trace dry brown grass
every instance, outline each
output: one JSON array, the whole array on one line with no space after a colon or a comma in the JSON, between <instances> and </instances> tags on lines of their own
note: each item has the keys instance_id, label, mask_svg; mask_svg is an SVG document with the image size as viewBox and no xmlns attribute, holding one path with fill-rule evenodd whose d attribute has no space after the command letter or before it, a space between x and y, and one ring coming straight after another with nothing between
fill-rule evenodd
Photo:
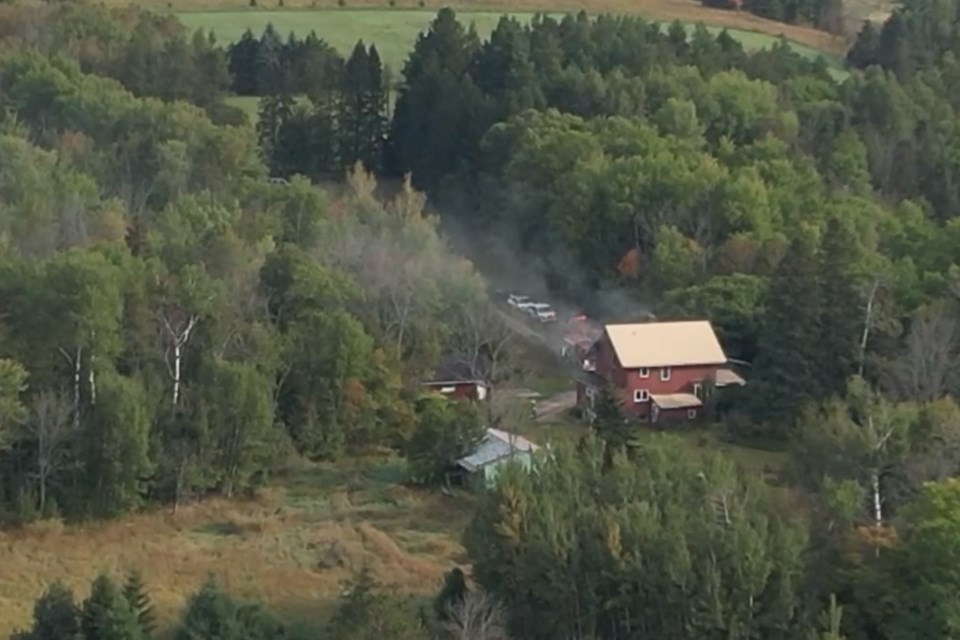
<instances>
[{"instance_id":1,"label":"dry brown grass","mask_svg":"<svg viewBox=\"0 0 960 640\"><path fill-rule=\"evenodd\" d=\"M344 581L366 564L379 580L411 595L432 594L451 565L465 560L458 538L468 516L469 496L453 498L433 492L412 490L375 477L377 467L373 471L320 469L306 472L285 488L269 490L249 501L215 500L181 509L179 513L155 511L108 523L68 527L57 521L35 524L15 532L0 533L0 638L29 623L33 601L53 579L63 579L82 598L96 572L107 571L119 575L133 567L142 569L162 624L168 631L179 615L187 597L212 573L235 595L264 600L275 612L294 623L316 628L327 617Z\"/></svg>"}]
</instances>

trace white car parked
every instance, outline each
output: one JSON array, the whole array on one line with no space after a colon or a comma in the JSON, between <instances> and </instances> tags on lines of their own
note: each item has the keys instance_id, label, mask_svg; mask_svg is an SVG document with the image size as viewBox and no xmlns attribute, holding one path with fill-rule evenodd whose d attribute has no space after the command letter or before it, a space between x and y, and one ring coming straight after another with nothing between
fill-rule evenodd
<instances>
[{"instance_id":1,"label":"white car parked","mask_svg":"<svg viewBox=\"0 0 960 640\"><path fill-rule=\"evenodd\" d=\"M557 320L556 313L549 304L543 303L534 303L536 304L531 304L527 310L530 315L537 319L540 323L553 322Z\"/></svg>"},{"instance_id":2,"label":"white car parked","mask_svg":"<svg viewBox=\"0 0 960 640\"><path fill-rule=\"evenodd\" d=\"M536 304L527 296L518 295L514 294L510 294L507 299L508 305L519 310L527 310L531 305Z\"/></svg>"}]
</instances>

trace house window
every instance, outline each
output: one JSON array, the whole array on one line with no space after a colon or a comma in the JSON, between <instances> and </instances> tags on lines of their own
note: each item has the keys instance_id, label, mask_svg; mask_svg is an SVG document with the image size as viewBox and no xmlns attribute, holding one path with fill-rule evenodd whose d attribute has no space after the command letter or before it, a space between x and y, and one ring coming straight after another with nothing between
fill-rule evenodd
<instances>
[{"instance_id":1,"label":"house window","mask_svg":"<svg viewBox=\"0 0 960 640\"><path fill-rule=\"evenodd\" d=\"M649 394L648 390L644 389L638 389L634 391L634 402L637 403L645 402L649 401Z\"/></svg>"},{"instance_id":2,"label":"house window","mask_svg":"<svg viewBox=\"0 0 960 640\"><path fill-rule=\"evenodd\" d=\"M671 377L671 369L668 367L663 367L660 372L660 379L663 381L669 381Z\"/></svg>"},{"instance_id":3,"label":"house window","mask_svg":"<svg viewBox=\"0 0 960 640\"><path fill-rule=\"evenodd\" d=\"M689 409L687 413L688 420L692 420L696 418L697 414L697 410L695 409Z\"/></svg>"},{"instance_id":4,"label":"house window","mask_svg":"<svg viewBox=\"0 0 960 640\"><path fill-rule=\"evenodd\" d=\"M648 378L649 376L649 368L645 367L641 367L640 369L639 367L639 377L642 378Z\"/></svg>"},{"instance_id":5,"label":"house window","mask_svg":"<svg viewBox=\"0 0 960 640\"><path fill-rule=\"evenodd\" d=\"M455 392L456 388L453 386L444 386L440 388L440 392L444 394L447 394Z\"/></svg>"},{"instance_id":6,"label":"house window","mask_svg":"<svg viewBox=\"0 0 960 640\"><path fill-rule=\"evenodd\" d=\"M703 399L703 391L702 384L700 383L696 383L693 385L693 389L694 395L695 395L699 398Z\"/></svg>"}]
</instances>

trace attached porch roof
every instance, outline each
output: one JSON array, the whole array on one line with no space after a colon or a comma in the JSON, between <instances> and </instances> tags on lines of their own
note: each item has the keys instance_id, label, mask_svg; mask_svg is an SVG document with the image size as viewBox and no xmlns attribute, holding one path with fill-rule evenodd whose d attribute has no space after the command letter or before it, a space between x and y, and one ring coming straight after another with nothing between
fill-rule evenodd
<instances>
[{"instance_id":1,"label":"attached porch roof","mask_svg":"<svg viewBox=\"0 0 960 640\"><path fill-rule=\"evenodd\" d=\"M730 369L725 369L721 368L716 371L715 376L715 386L719 388L730 386L743 386L746 384L745 380L734 371Z\"/></svg>"},{"instance_id":2,"label":"attached porch roof","mask_svg":"<svg viewBox=\"0 0 960 640\"><path fill-rule=\"evenodd\" d=\"M662 410L693 408L702 407L702 401L695 395L687 393L679 393L675 394L651 394L650 399Z\"/></svg>"}]
</instances>

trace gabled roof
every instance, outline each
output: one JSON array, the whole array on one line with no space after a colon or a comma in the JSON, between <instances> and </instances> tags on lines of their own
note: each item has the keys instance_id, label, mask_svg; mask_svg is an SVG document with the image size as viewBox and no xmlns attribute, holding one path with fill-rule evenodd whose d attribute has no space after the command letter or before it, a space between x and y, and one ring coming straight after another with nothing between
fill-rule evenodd
<instances>
[{"instance_id":1,"label":"gabled roof","mask_svg":"<svg viewBox=\"0 0 960 640\"><path fill-rule=\"evenodd\" d=\"M448 385L460 383L470 383L485 384L485 382L474 375L467 363L453 358L447 358L440 362L434 369L433 374L424 379L423 384L429 386L444 385Z\"/></svg>"},{"instance_id":2,"label":"gabled roof","mask_svg":"<svg viewBox=\"0 0 960 640\"><path fill-rule=\"evenodd\" d=\"M510 455L517 451L528 452L536 452L539 447L521 436L496 429L487 428L485 437L473 453L458 460L457 463L468 471L474 471L478 469Z\"/></svg>"},{"instance_id":3,"label":"gabled roof","mask_svg":"<svg viewBox=\"0 0 960 640\"><path fill-rule=\"evenodd\" d=\"M605 331L622 367L630 369L644 367L666 367L700 365L717 365L726 363L727 359L709 321L678 321L674 322L659 322L606 325Z\"/></svg>"}]
</instances>

